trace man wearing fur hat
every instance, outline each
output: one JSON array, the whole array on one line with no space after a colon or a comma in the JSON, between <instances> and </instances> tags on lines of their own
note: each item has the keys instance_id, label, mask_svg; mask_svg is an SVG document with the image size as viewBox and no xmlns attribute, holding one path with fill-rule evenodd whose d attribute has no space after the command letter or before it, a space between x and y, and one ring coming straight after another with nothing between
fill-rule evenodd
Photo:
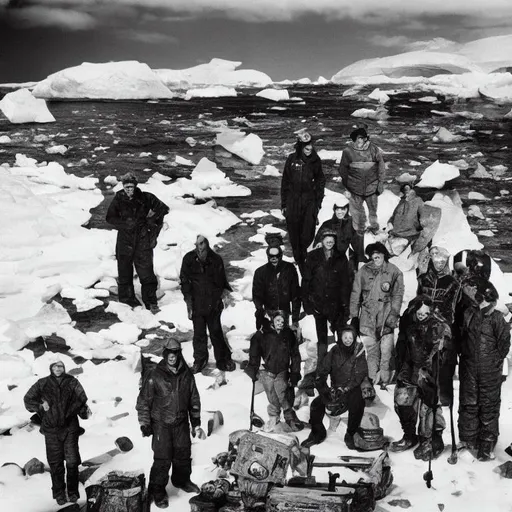
<instances>
[{"instance_id":1,"label":"man wearing fur hat","mask_svg":"<svg viewBox=\"0 0 512 512\"><path fill-rule=\"evenodd\" d=\"M300 296L300 289L298 279L298 275L294 265L283 260L283 252L280 246L273 245L268 247L266 252L268 260L266 264L256 269L253 280L252 291L252 295L256 310L256 328L261 329L266 315L270 317L274 311L281 310L285 312L289 318L291 313L293 329L297 330L298 326L301 303Z\"/></svg>"},{"instance_id":2,"label":"man wearing fur hat","mask_svg":"<svg viewBox=\"0 0 512 512\"><path fill-rule=\"evenodd\" d=\"M74 377L66 373L64 363L59 360L50 364L50 375L40 379L29 389L24 397L25 408L30 412L36 413L42 418L40 431L45 437L47 459L50 469L53 497L59 505L65 504L68 500L74 504L79 500L79 473L78 468L81 462L78 444L79 436L79 425L77 415L86 420L90 415L90 411L87 405L87 397L79 381ZM66 461L66 477L64 463Z\"/></svg>"},{"instance_id":3,"label":"man wearing fur hat","mask_svg":"<svg viewBox=\"0 0 512 512\"><path fill-rule=\"evenodd\" d=\"M221 314L224 308L223 296L232 290L228 282L222 257L211 249L208 239L202 235L197 235L195 249L187 253L183 258L180 274L181 289L187 306L188 317L193 323L194 333L193 337L194 359L192 370L194 374L202 371L208 362L208 344L207 329L208 329L218 370L232 371L237 368L231 357L231 350L224 336L221 323Z\"/></svg>"},{"instance_id":4,"label":"man wearing fur hat","mask_svg":"<svg viewBox=\"0 0 512 512\"><path fill-rule=\"evenodd\" d=\"M288 321L287 314L282 311L274 311L271 315L271 320L269 324L263 326L262 330L255 333L251 339L249 361L245 371L253 381L259 379L265 390L269 404L268 409L269 421L266 426L266 431L272 431L280 420L281 408L283 412L285 421L294 433L301 430L305 427L297 417L293 408L294 394L293 390L301 378L300 371L301 359L296 338L291 330L287 325ZM263 368L260 369L261 360L263 360Z\"/></svg>"},{"instance_id":5,"label":"man wearing fur hat","mask_svg":"<svg viewBox=\"0 0 512 512\"><path fill-rule=\"evenodd\" d=\"M337 334L339 340L339 331L345 323L348 316L348 309L351 278L347 258L336 249L336 232L326 229L321 232L321 247L308 253L302 283L302 298L306 314L314 314L317 336L318 366L327 353L328 337L328 323L330 324L332 332Z\"/></svg>"},{"instance_id":6,"label":"man wearing fur hat","mask_svg":"<svg viewBox=\"0 0 512 512\"><path fill-rule=\"evenodd\" d=\"M144 380L136 404L142 436L153 436L152 445L154 460L150 473L148 491L158 508L167 508L169 503L166 488L169 478L169 471L172 467L171 481L173 486L186 492L199 492L199 488L190 479L192 470L191 459L191 427L193 437L207 438L201 427L201 403L194 376L183 358L180 341L170 338L163 349L163 358Z\"/></svg>"},{"instance_id":7,"label":"man wearing fur hat","mask_svg":"<svg viewBox=\"0 0 512 512\"><path fill-rule=\"evenodd\" d=\"M403 274L396 266L389 262L389 253L382 243L378 242L367 246L366 253L371 260L362 266L355 278L350 299L350 313L351 323L361 335L361 339L366 349L370 379L375 385L380 382L384 385L388 384L390 380L390 365L394 344L394 331L398 323L404 292L404 285Z\"/></svg>"},{"instance_id":8,"label":"man wearing fur hat","mask_svg":"<svg viewBox=\"0 0 512 512\"><path fill-rule=\"evenodd\" d=\"M340 195L333 207L333 216L321 225L314 240L314 246L317 247L321 242L322 234L324 230L332 230L336 232L336 248L340 253L348 256L350 269L353 274L357 272L359 263L365 260L363 241L363 236L359 235L354 228L352 218L349 212L349 201L344 195ZM349 254L347 255L347 250L349 250Z\"/></svg>"},{"instance_id":9,"label":"man wearing fur hat","mask_svg":"<svg viewBox=\"0 0 512 512\"><path fill-rule=\"evenodd\" d=\"M163 219L169 211L168 207L154 195L148 192L142 192L137 186L137 179L132 173L128 172L121 179L124 188L117 192L108 209L106 217L107 222L113 225L118 231L116 247L116 254L118 270L118 291L119 301L133 307L141 306L135 295L133 281L133 269L134 265L141 284L142 299L147 309L154 313L159 311L157 298L156 294L158 283L153 267L153 250L156 246L157 238L163 225Z\"/></svg>"},{"instance_id":10,"label":"man wearing fur hat","mask_svg":"<svg viewBox=\"0 0 512 512\"><path fill-rule=\"evenodd\" d=\"M341 414L348 410L348 423L344 441L349 449L355 449L354 438L363 417L365 406L361 385L368 374L368 369L363 344L356 342L357 332L350 326L344 326L340 331L340 335L336 344L329 351L318 368L315 384L319 392L319 396L312 401L310 409L310 418L311 432L309 436L301 445L308 447L320 443L326 438L327 432L323 424L323 419L327 409L331 423L330 430L335 431L340 421ZM327 379L330 375L330 388L327 384Z\"/></svg>"},{"instance_id":11,"label":"man wearing fur hat","mask_svg":"<svg viewBox=\"0 0 512 512\"><path fill-rule=\"evenodd\" d=\"M377 215L378 196L383 192L386 168L381 149L371 142L365 129L359 127L350 134L352 142L343 152L339 168L339 172L344 186L350 193L350 211L356 231L362 235L365 231L366 215L364 208L365 201L369 211L370 230L375 233L379 230Z\"/></svg>"},{"instance_id":12,"label":"man wearing fur hat","mask_svg":"<svg viewBox=\"0 0 512 512\"><path fill-rule=\"evenodd\" d=\"M324 195L325 179L322 168L322 163L313 146L313 140L310 134L303 131L298 137L295 147L295 152L289 155L286 161L283 173L281 187L281 208L286 221L288 233L295 261L302 273L308 248L314 239L318 213L321 207Z\"/></svg>"}]
</instances>

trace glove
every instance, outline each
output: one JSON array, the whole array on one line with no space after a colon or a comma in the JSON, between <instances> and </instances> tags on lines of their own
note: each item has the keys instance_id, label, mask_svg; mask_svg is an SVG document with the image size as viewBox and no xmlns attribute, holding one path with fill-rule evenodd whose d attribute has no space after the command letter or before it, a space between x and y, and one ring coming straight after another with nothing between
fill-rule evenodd
<instances>
[{"instance_id":1,"label":"glove","mask_svg":"<svg viewBox=\"0 0 512 512\"><path fill-rule=\"evenodd\" d=\"M187 311L188 319L191 320L192 320L193 313L192 304L191 302L186 302L187 307Z\"/></svg>"},{"instance_id":2,"label":"glove","mask_svg":"<svg viewBox=\"0 0 512 512\"><path fill-rule=\"evenodd\" d=\"M141 425L140 427L142 434L143 437L148 437L152 435L153 433L153 431L151 425Z\"/></svg>"},{"instance_id":3,"label":"glove","mask_svg":"<svg viewBox=\"0 0 512 512\"><path fill-rule=\"evenodd\" d=\"M192 437L194 437L195 439L196 435L201 440L205 440L207 436L203 429L199 426L196 426L192 431Z\"/></svg>"},{"instance_id":4,"label":"glove","mask_svg":"<svg viewBox=\"0 0 512 512\"><path fill-rule=\"evenodd\" d=\"M387 318L385 324L388 327L392 329L394 329L397 327L398 319L397 315L390 313Z\"/></svg>"},{"instance_id":5,"label":"glove","mask_svg":"<svg viewBox=\"0 0 512 512\"><path fill-rule=\"evenodd\" d=\"M360 322L358 317L353 317L350 321L350 325L353 327L357 334L359 336Z\"/></svg>"},{"instance_id":6,"label":"glove","mask_svg":"<svg viewBox=\"0 0 512 512\"><path fill-rule=\"evenodd\" d=\"M92 413L89 407L85 404L84 405L80 410L78 413L78 415L80 418L85 420L89 418L92 414Z\"/></svg>"},{"instance_id":7,"label":"glove","mask_svg":"<svg viewBox=\"0 0 512 512\"><path fill-rule=\"evenodd\" d=\"M301 377L300 373L291 373L289 380L290 386L294 388L295 387L296 387L298 383L301 379Z\"/></svg>"}]
</instances>

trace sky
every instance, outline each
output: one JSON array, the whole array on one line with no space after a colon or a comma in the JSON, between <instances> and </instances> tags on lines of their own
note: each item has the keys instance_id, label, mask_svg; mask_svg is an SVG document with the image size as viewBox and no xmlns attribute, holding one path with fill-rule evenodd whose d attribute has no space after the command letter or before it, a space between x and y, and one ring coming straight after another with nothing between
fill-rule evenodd
<instances>
[{"instance_id":1,"label":"sky","mask_svg":"<svg viewBox=\"0 0 512 512\"><path fill-rule=\"evenodd\" d=\"M87 62L138 60L154 68L183 69L207 62L214 57L243 62L241 68L266 72L275 81L308 77L314 80L321 76L330 78L342 68L358 60L389 55L424 48L451 48L458 44L485 37L512 34L512 1L508 0L384 0L219 0L0 0L0 83L40 80L61 69Z\"/></svg>"}]
</instances>

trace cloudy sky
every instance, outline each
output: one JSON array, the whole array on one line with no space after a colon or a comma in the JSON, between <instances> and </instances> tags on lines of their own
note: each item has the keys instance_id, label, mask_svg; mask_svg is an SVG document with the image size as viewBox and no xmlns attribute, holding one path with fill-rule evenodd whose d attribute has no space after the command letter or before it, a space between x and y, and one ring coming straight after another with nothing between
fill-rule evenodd
<instances>
[{"instance_id":1,"label":"cloudy sky","mask_svg":"<svg viewBox=\"0 0 512 512\"><path fill-rule=\"evenodd\" d=\"M214 57L243 61L243 67L267 72L274 80L308 77L314 79L321 75L329 78L343 67L360 59L389 55L422 48L434 39L439 48L484 37L512 33L512 0L190 0L0 0L0 83L39 80L60 69L85 62L101 62L133 59L148 63L151 67L179 69L207 62Z\"/></svg>"}]
</instances>

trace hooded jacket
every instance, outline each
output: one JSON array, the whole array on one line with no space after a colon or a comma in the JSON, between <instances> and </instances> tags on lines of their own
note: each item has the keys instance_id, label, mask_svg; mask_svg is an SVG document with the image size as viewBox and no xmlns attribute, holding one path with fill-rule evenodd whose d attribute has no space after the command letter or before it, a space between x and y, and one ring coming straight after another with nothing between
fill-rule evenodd
<instances>
[{"instance_id":1,"label":"hooded jacket","mask_svg":"<svg viewBox=\"0 0 512 512\"><path fill-rule=\"evenodd\" d=\"M358 271L354 280L350 301L350 318L359 317L359 329L362 334L379 338L383 335L392 333L400 316L400 312L404 293L403 273L392 263L385 261L381 267L377 267L371 260Z\"/></svg>"},{"instance_id":2,"label":"hooded jacket","mask_svg":"<svg viewBox=\"0 0 512 512\"><path fill-rule=\"evenodd\" d=\"M343 152L339 168L339 173L342 179L343 184L349 192L361 196L368 196L382 191L386 173L386 168L380 148L368 140L362 149L357 149L352 142L348 146Z\"/></svg>"},{"instance_id":3,"label":"hooded jacket","mask_svg":"<svg viewBox=\"0 0 512 512\"><path fill-rule=\"evenodd\" d=\"M326 181L323 173L321 160L314 149L312 153L309 157L302 156L298 151L289 155L286 161L283 173L281 187L281 207L286 210L286 217L297 215L304 211L309 204L314 204L317 212L321 207L324 195L325 183Z\"/></svg>"},{"instance_id":4,"label":"hooded jacket","mask_svg":"<svg viewBox=\"0 0 512 512\"><path fill-rule=\"evenodd\" d=\"M301 304L300 295L300 290L297 272L293 264L280 260L276 267L269 262L257 269L254 274L252 289L252 298L257 310L264 310L268 311L277 310L282 310L289 314L291 312L293 322L299 322L299 317Z\"/></svg>"},{"instance_id":5,"label":"hooded jacket","mask_svg":"<svg viewBox=\"0 0 512 512\"><path fill-rule=\"evenodd\" d=\"M131 255L134 251L151 249L155 247L157 238L162 226L165 215L169 212L169 208L154 195L148 192L143 192L136 186L133 198L129 198L124 190L117 191L109 207L105 219L118 230L116 249L116 255ZM146 217L151 209L156 213L150 218Z\"/></svg>"},{"instance_id":6,"label":"hooded jacket","mask_svg":"<svg viewBox=\"0 0 512 512\"><path fill-rule=\"evenodd\" d=\"M217 254L208 246L206 260L201 262L196 250L192 250L184 256L180 273L181 290L183 294L185 302L192 305L193 314L198 315L207 315L214 311L223 311L222 295L224 290L232 291L227 279L223 261L220 255Z\"/></svg>"},{"instance_id":7,"label":"hooded jacket","mask_svg":"<svg viewBox=\"0 0 512 512\"><path fill-rule=\"evenodd\" d=\"M395 236L409 239L418 236L422 228L420 220L424 204L423 200L416 195L408 200L404 196L400 201L396 207L389 221L394 226L390 233Z\"/></svg>"},{"instance_id":8,"label":"hooded jacket","mask_svg":"<svg viewBox=\"0 0 512 512\"><path fill-rule=\"evenodd\" d=\"M24 405L29 412L36 413L42 418L40 432L44 434L53 434L61 431L65 429L72 431L78 431L79 425L77 416L83 412L86 406L87 398L85 391L78 380L73 376L63 373L61 377L57 378L52 373L48 376L40 379L34 384L30 388L24 396ZM42 404L43 400L47 402L49 406L49 411L44 411Z\"/></svg>"},{"instance_id":9,"label":"hooded jacket","mask_svg":"<svg viewBox=\"0 0 512 512\"><path fill-rule=\"evenodd\" d=\"M275 375L288 370L290 378L295 378L296 383L300 378L300 372L301 358L296 338L290 328L286 327L279 333L272 327L270 326L262 331L258 331L252 336L250 344L249 363L245 371L252 378L256 376L260 366L261 360L263 360L264 369Z\"/></svg>"},{"instance_id":10,"label":"hooded jacket","mask_svg":"<svg viewBox=\"0 0 512 512\"><path fill-rule=\"evenodd\" d=\"M361 249L358 244L359 236L353 226L352 218L347 211L347 213L344 218L340 220L333 214L332 218L324 222L319 228L313 244L315 246L322 241L322 233L327 230L332 230L336 232L336 247L339 252L344 255L346 254L348 248L351 246L357 258L361 258Z\"/></svg>"},{"instance_id":11,"label":"hooded jacket","mask_svg":"<svg viewBox=\"0 0 512 512\"><path fill-rule=\"evenodd\" d=\"M150 425L154 422L161 424L176 426L188 420L193 428L201 425L201 407L200 398L192 372L184 360L180 351L176 373L170 370L165 359L161 360L153 370L148 374L143 383L137 401L136 408L140 425Z\"/></svg>"},{"instance_id":12,"label":"hooded jacket","mask_svg":"<svg viewBox=\"0 0 512 512\"><path fill-rule=\"evenodd\" d=\"M324 249L321 247L308 253L302 281L302 299L306 309L311 307L313 311L328 317L335 317L339 315L346 315L350 294L350 285L351 277L346 256L333 249L331 258L326 259Z\"/></svg>"}]
</instances>

